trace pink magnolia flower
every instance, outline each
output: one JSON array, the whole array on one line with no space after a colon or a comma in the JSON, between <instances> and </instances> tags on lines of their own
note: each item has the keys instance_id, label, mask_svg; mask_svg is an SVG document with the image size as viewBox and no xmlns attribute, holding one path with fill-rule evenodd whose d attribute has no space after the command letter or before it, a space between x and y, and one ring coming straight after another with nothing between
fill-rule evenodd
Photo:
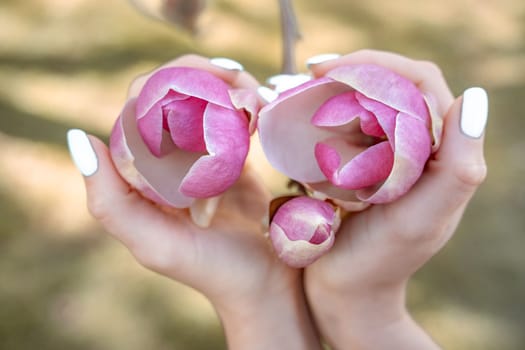
<instances>
[{"instance_id":1,"label":"pink magnolia flower","mask_svg":"<svg viewBox=\"0 0 525 350\"><path fill-rule=\"evenodd\" d=\"M340 223L339 211L336 211L332 205L326 202L305 196L301 196L290 199L280 206L275 213L271 221L269 234L275 250L279 258L291 266L299 268L307 266L316 260L330 249L334 242L335 235Z\"/></svg>"},{"instance_id":2,"label":"pink magnolia flower","mask_svg":"<svg viewBox=\"0 0 525 350\"><path fill-rule=\"evenodd\" d=\"M321 198L333 198L336 203L349 210L359 210L371 203L383 203L393 201L408 191L420 176L432 150L433 136L436 148L440 133L441 120L433 117L425 97L411 81L383 67L369 64L341 66L327 73L325 77L310 81L284 92L274 101L263 108L259 114L258 125L262 146L269 161L275 168L291 178L304 184Z\"/></svg>"},{"instance_id":3,"label":"pink magnolia flower","mask_svg":"<svg viewBox=\"0 0 525 350\"><path fill-rule=\"evenodd\" d=\"M206 71L184 67L172 67L158 70L148 79L137 97L129 99L113 129L110 141L110 149L113 160L122 177L146 197L160 204L180 208L188 207L198 198L207 198L219 195L233 185L240 176L249 148L249 124L247 112L238 106L251 104L248 94L233 91L229 85L219 78Z\"/></svg>"}]
</instances>

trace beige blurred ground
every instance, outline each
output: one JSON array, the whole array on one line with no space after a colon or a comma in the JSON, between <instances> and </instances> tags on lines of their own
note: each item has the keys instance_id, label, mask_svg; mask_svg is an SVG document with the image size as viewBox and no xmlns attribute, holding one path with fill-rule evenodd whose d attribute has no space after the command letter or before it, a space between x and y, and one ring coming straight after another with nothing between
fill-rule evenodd
<instances>
[{"instance_id":1,"label":"beige blurred ground","mask_svg":"<svg viewBox=\"0 0 525 350\"><path fill-rule=\"evenodd\" d=\"M229 56L240 61L261 80L278 72L280 51L276 4L267 1L215 0L202 18L197 38L140 15L123 0L3 0L0 4L0 349L197 349L225 348L220 325L207 301L194 291L161 278L138 266L123 247L107 237L85 211L83 181L70 162L65 145L65 131L75 126L106 138L123 103L128 83L134 76L182 53L195 52L210 56ZM523 349L525 345L525 218L525 155L525 137L525 2L519 0L343 1L296 0L304 40L298 45L298 63L319 52L346 52L364 48L391 50L417 58L433 60L441 66L456 96L472 84L486 87L491 98L487 151L489 178L472 203L453 241L431 263L418 273L410 288L409 304L416 317L446 349ZM278 189L282 177L268 177L268 184Z\"/></svg>"}]
</instances>

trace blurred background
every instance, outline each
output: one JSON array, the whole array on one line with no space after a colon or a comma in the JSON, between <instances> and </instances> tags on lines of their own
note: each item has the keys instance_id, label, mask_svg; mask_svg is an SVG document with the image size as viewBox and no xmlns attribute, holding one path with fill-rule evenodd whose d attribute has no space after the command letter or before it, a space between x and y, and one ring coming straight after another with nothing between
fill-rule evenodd
<instances>
[{"instance_id":1,"label":"blurred background","mask_svg":"<svg viewBox=\"0 0 525 350\"><path fill-rule=\"evenodd\" d=\"M280 70L280 33L277 2L242 0L210 0L195 35L142 15L125 0L1 0L0 5L0 349L225 349L225 342L220 325L210 305L200 294L141 268L121 245L109 238L87 213L82 178L70 162L64 138L68 128L78 127L106 139L124 102L127 86L133 77L181 54L193 52L209 56L229 56L241 62L261 81ZM303 39L296 50L300 68L307 57L324 52L348 53L365 47L393 51L416 58L435 61L442 69L455 95L476 84L487 88L490 98L490 115L486 147L489 176L470 206L452 242L416 275L410 286L409 306L417 319L445 349L525 349L525 325L525 137L525 2L520 0L338 1L295 0ZM277 191L283 183L278 177L268 177L268 185Z\"/></svg>"}]
</instances>

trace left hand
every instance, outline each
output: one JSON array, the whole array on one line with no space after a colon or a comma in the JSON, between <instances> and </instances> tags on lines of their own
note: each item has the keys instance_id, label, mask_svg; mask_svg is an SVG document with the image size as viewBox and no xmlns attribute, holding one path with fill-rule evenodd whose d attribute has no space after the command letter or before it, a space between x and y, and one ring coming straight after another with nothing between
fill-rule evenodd
<instances>
[{"instance_id":1,"label":"left hand","mask_svg":"<svg viewBox=\"0 0 525 350\"><path fill-rule=\"evenodd\" d=\"M100 221L106 230L125 245L141 264L147 268L192 287L207 296L218 312L223 322L230 348L256 348L285 347L291 349L319 349L319 343L309 319L304 299L300 271L289 268L276 258L267 239L263 234L262 220L266 213L270 195L250 166L246 165L238 182L223 195L218 209L209 227L204 229L193 224L187 210L162 208L141 196L120 177L113 164L106 146L99 140L90 135L90 140L98 159L99 168L96 173L85 178L88 207L93 216ZM192 55L181 57L169 63L168 66L189 66L208 70L234 87L257 88L257 82L248 73L218 68L202 57ZM145 82L145 77L140 77L130 87L130 95L134 96Z\"/></svg>"}]
</instances>

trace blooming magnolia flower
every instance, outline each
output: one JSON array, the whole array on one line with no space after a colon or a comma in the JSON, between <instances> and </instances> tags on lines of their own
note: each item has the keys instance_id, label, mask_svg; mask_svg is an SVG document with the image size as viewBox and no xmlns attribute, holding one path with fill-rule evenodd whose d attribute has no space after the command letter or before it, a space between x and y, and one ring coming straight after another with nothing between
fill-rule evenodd
<instances>
[{"instance_id":1,"label":"blooming magnolia flower","mask_svg":"<svg viewBox=\"0 0 525 350\"><path fill-rule=\"evenodd\" d=\"M233 92L228 84L206 71L183 67L172 67L158 70L148 79L137 97L128 101L117 121L111 134L110 147L112 157L117 168L122 176L126 180L146 197L160 204L180 208L188 207L198 198L209 198L220 194L233 185L240 175L249 149L249 126L247 113L239 106L249 103L249 96L244 93Z\"/></svg>"},{"instance_id":2,"label":"blooming magnolia flower","mask_svg":"<svg viewBox=\"0 0 525 350\"><path fill-rule=\"evenodd\" d=\"M383 203L392 201L407 192L418 179L431 152L433 140L439 140L441 120L433 117L428 104L423 95L411 81L381 66L366 64L344 66L334 69L321 78L307 82L285 92L260 111L258 123L262 146L269 161L277 169L293 179L306 185L321 198L331 198L348 210L360 210L370 203Z\"/></svg>"},{"instance_id":3,"label":"blooming magnolia flower","mask_svg":"<svg viewBox=\"0 0 525 350\"><path fill-rule=\"evenodd\" d=\"M281 259L289 265L296 268L304 267L312 263L330 249L334 242L335 233L339 227L340 221L339 211L336 211L332 205L326 202L316 199L304 196L299 196L291 199L287 201L278 208L271 221L269 234L275 250L280 259Z\"/></svg>"}]
</instances>

